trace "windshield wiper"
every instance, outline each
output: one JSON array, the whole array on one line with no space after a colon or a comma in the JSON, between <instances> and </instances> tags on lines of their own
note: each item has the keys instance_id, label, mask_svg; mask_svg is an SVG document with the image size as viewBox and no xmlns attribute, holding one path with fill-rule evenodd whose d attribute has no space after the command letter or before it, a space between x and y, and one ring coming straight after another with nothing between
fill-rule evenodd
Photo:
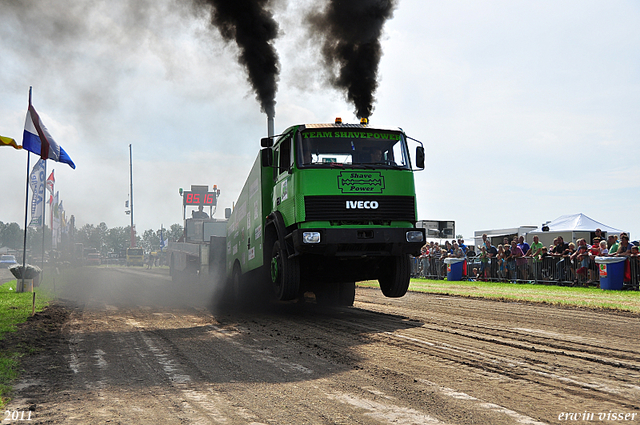
<instances>
[{"instance_id":1,"label":"windshield wiper","mask_svg":"<svg viewBox=\"0 0 640 425\"><path fill-rule=\"evenodd\" d=\"M364 163L362 164L358 164L363 168L368 169L372 169L385 168L396 167L391 165L383 163Z\"/></svg>"}]
</instances>

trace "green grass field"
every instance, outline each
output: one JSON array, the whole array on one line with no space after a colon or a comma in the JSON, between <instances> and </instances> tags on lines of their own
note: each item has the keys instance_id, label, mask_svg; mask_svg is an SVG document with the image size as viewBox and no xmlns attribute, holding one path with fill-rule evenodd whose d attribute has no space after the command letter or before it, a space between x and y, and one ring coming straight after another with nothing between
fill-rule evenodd
<instances>
[{"instance_id":1,"label":"green grass field","mask_svg":"<svg viewBox=\"0 0 640 425\"><path fill-rule=\"evenodd\" d=\"M16 281L12 280L0 286L0 340L5 338L8 333L15 332L18 324L25 322L32 312L33 293L29 292L19 293L15 293L16 285ZM11 350L0 350L0 407L4 407L11 389L11 384L17 377L19 373L19 358L31 349L28 347L19 347L19 351ZM36 311L41 311L50 299L50 294L36 287Z\"/></svg>"},{"instance_id":2,"label":"green grass field","mask_svg":"<svg viewBox=\"0 0 640 425\"><path fill-rule=\"evenodd\" d=\"M409 289L411 291L470 297L475 297L499 300L535 302L558 305L574 306L603 309L619 310L640 313L640 291L618 291L602 290L598 288L569 287L529 284L502 283L498 282L458 281L454 282L443 280L412 279ZM374 281L357 283L361 286L372 287L378 287L378 283Z\"/></svg>"}]
</instances>

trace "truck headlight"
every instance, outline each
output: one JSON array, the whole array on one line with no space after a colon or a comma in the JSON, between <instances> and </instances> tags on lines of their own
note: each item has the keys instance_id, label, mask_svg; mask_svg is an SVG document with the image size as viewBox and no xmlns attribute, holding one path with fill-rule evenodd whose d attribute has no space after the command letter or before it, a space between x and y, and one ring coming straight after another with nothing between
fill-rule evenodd
<instances>
[{"instance_id":1,"label":"truck headlight","mask_svg":"<svg viewBox=\"0 0 640 425\"><path fill-rule=\"evenodd\" d=\"M421 231L417 231L413 230L415 231L407 231L406 234L406 238L407 242L423 242L424 240L423 234Z\"/></svg>"},{"instance_id":2,"label":"truck headlight","mask_svg":"<svg viewBox=\"0 0 640 425\"><path fill-rule=\"evenodd\" d=\"M318 232L303 232L302 237L303 243L310 244L315 244L320 243L320 233Z\"/></svg>"}]
</instances>

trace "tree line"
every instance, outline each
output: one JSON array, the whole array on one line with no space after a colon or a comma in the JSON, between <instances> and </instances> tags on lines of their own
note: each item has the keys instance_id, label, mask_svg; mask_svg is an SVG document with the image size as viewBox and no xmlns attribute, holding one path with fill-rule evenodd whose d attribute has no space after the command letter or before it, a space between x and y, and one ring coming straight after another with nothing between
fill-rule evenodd
<instances>
[{"instance_id":1,"label":"tree line","mask_svg":"<svg viewBox=\"0 0 640 425\"><path fill-rule=\"evenodd\" d=\"M62 242L58 248L59 251L68 250L72 251L75 244L82 243L84 248L94 249L104 256L111 252L118 253L130 246L130 226L108 228L104 222L97 225L86 224L77 230L71 221L69 231L62 234ZM149 229L140 234L136 234L136 245L142 248L147 252L160 251L161 231L165 240L176 241L183 235L183 226L179 224L172 224L169 228L153 230ZM22 250L24 242L24 232L18 223L4 223L0 220L0 247L6 247L12 250ZM29 228L27 235L27 249L36 252L42 249L43 228ZM46 252L51 250L51 230L45 225L44 234L44 244Z\"/></svg>"}]
</instances>

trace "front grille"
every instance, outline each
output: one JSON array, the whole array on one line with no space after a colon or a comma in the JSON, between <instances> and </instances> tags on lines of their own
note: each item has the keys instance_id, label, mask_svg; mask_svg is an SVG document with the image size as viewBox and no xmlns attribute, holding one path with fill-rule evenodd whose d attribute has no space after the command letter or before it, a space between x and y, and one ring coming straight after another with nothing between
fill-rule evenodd
<instances>
[{"instance_id":1,"label":"front grille","mask_svg":"<svg viewBox=\"0 0 640 425\"><path fill-rule=\"evenodd\" d=\"M390 252L392 248L391 244L379 243L368 243L370 244L362 243L354 243L350 244L337 244L337 252Z\"/></svg>"},{"instance_id":2,"label":"front grille","mask_svg":"<svg viewBox=\"0 0 640 425\"><path fill-rule=\"evenodd\" d=\"M382 221L386 222L393 221L407 221L415 223L416 219L415 212L415 198L408 196L355 196L344 195L340 196L308 196L304 198L305 204L305 221L344 221L349 222ZM364 205L371 206L373 202L377 203L377 208L364 208Z\"/></svg>"}]
</instances>

